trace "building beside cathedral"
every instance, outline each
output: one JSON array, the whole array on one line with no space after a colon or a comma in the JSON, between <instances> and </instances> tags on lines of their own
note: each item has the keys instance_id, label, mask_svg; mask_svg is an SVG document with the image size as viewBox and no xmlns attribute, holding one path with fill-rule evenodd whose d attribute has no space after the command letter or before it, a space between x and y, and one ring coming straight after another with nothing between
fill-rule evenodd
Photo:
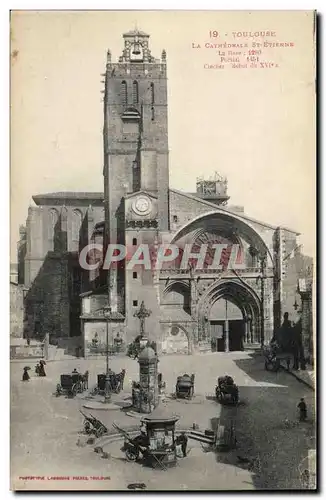
<instances>
[{"instance_id":1,"label":"building beside cathedral","mask_svg":"<svg viewBox=\"0 0 326 500\"><path fill-rule=\"evenodd\" d=\"M269 341L286 310L296 320L295 304L298 299L297 280L305 277L305 268L311 264L311 259L302 255L297 244L298 232L255 220L246 215L243 208L229 204L226 180L213 172L210 179L198 179L193 194L169 188L168 108L167 93L167 55L163 49L160 60L153 57L150 50L149 35L135 29L123 35L124 48L121 56L116 63L108 50L105 75L103 143L104 147L103 193L61 192L35 195L28 212L26 227L21 229L18 247L19 281L25 288L25 335L41 337L48 332L62 346L82 346L86 356L92 355L92 346L105 343L106 325L108 321L112 339L118 332L127 344L139 333L139 319L135 316L143 300L151 315L145 320L148 337L156 341L160 352L192 352L209 349L222 351L235 350ZM202 269L181 269L179 260L160 270L148 269L140 265L130 270L123 262L106 270L81 268L79 261L80 252L91 242L106 248L109 243L124 245L130 252L147 243L154 251L162 244L176 244L181 250L191 244L198 252L202 245L226 245L222 255L224 264L214 270L206 263ZM243 264L240 270L227 265L231 247L239 248L237 257ZM96 264L99 255L89 253L90 261ZM106 304L112 308L108 318L104 313Z\"/></svg>"}]
</instances>

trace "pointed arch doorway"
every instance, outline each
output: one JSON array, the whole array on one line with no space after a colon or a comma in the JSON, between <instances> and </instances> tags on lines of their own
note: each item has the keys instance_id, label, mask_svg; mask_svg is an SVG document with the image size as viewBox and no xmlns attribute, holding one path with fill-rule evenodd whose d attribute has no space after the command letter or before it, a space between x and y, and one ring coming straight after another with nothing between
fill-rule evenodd
<instances>
[{"instance_id":1,"label":"pointed arch doorway","mask_svg":"<svg viewBox=\"0 0 326 500\"><path fill-rule=\"evenodd\" d=\"M199 330L200 340L204 339L211 343L212 350L221 352L238 351L243 350L247 345L260 344L261 322L261 313L260 300L250 286L231 280L224 280L209 288L207 292L200 302L199 307Z\"/></svg>"},{"instance_id":2,"label":"pointed arch doorway","mask_svg":"<svg viewBox=\"0 0 326 500\"><path fill-rule=\"evenodd\" d=\"M209 325L212 350L220 352L231 351L239 351L244 349L244 340L246 329L245 319L241 310L230 298L222 297L212 305L209 315Z\"/></svg>"}]
</instances>

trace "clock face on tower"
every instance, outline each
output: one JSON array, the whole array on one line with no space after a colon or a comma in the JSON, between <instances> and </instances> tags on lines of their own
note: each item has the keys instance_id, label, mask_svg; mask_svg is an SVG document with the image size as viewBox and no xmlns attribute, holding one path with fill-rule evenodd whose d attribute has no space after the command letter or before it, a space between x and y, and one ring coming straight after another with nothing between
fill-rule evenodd
<instances>
[{"instance_id":1,"label":"clock face on tower","mask_svg":"<svg viewBox=\"0 0 326 500\"><path fill-rule=\"evenodd\" d=\"M134 212L138 215L148 215L150 212L152 207L151 200L145 196L140 196L133 202L132 207Z\"/></svg>"}]
</instances>

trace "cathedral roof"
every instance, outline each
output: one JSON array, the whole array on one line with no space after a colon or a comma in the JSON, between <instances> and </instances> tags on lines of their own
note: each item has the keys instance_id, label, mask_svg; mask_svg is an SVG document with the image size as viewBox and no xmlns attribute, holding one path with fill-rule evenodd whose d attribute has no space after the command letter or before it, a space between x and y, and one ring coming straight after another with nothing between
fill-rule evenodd
<instances>
[{"instance_id":1,"label":"cathedral roof","mask_svg":"<svg viewBox=\"0 0 326 500\"><path fill-rule=\"evenodd\" d=\"M191 194L171 188L168 190L172 193L192 199L202 204L206 205L212 209L212 208L217 211L221 211L227 214L237 215L239 217L250 222L255 223L260 225L271 229L275 230L280 226L275 226L255 219L246 215L237 213L235 211L231 210L224 206L216 205L216 204L203 199ZM292 229L285 227L281 226L282 229L286 230L295 234L298 236L300 233Z\"/></svg>"},{"instance_id":2,"label":"cathedral roof","mask_svg":"<svg viewBox=\"0 0 326 500\"><path fill-rule=\"evenodd\" d=\"M83 202L91 203L102 204L104 200L104 192L71 192L67 191L65 192L56 192L34 195L32 198L36 205L53 205L68 204L76 205L76 200L80 200ZM214 203L210 202L192 194L170 188L169 191L176 194L192 199L211 208L229 213L235 213L231 208L219 206ZM275 230L277 227L267 223L255 219L241 213L240 216L244 219ZM281 226L282 228L298 235L300 235L300 233L292 229ZM137 193L129 193L128 198L134 195Z\"/></svg>"},{"instance_id":3,"label":"cathedral roof","mask_svg":"<svg viewBox=\"0 0 326 500\"><path fill-rule=\"evenodd\" d=\"M63 204L72 205L76 205L79 199L84 205L86 201L89 204L102 204L104 199L104 192L72 192L66 191L64 192L56 192L40 194L34 195L32 198L36 205L59 205Z\"/></svg>"},{"instance_id":4,"label":"cathedral roof","mask_svg":"<svg viewBox=\"0 0 326 500\"><path fill-rule=\"evenodd\" d=\"M101 192L71 192L67 191L65 192L56 192L41 194L33 196L33 198L60 198L64 197L69 198L96 198L103 199L105 193Z\"/></svg>"}]
</instances>

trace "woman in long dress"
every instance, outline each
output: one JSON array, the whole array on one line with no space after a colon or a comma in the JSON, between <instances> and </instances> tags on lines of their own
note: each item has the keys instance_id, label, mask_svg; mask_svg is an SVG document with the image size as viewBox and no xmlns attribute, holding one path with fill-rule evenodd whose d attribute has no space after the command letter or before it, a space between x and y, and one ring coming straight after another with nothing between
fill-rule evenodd
<instances>
[{"instance_id":1,"label":"woman in long dress","mask_svg":"<svg viewBox=\"0 0 326 500\"><path fill-rule=\"evenodd\" d=\"M23 372L22 381L29 381L30 379L30 377L28 373L29 367L24 367Z\"/></svg>"},{"instance_id":2,"label":"woman in long dress","mask_svg":"<svg viewBox=\"0 0 326 500\"><path fill-rule=\"evenodd\" d=\"M45 377L46 375L44 367L45 364L46 366L46 364L44 360L40 360L39 365L39 371L38 375L41 377Z\"/></svg>"}]
</instances>

